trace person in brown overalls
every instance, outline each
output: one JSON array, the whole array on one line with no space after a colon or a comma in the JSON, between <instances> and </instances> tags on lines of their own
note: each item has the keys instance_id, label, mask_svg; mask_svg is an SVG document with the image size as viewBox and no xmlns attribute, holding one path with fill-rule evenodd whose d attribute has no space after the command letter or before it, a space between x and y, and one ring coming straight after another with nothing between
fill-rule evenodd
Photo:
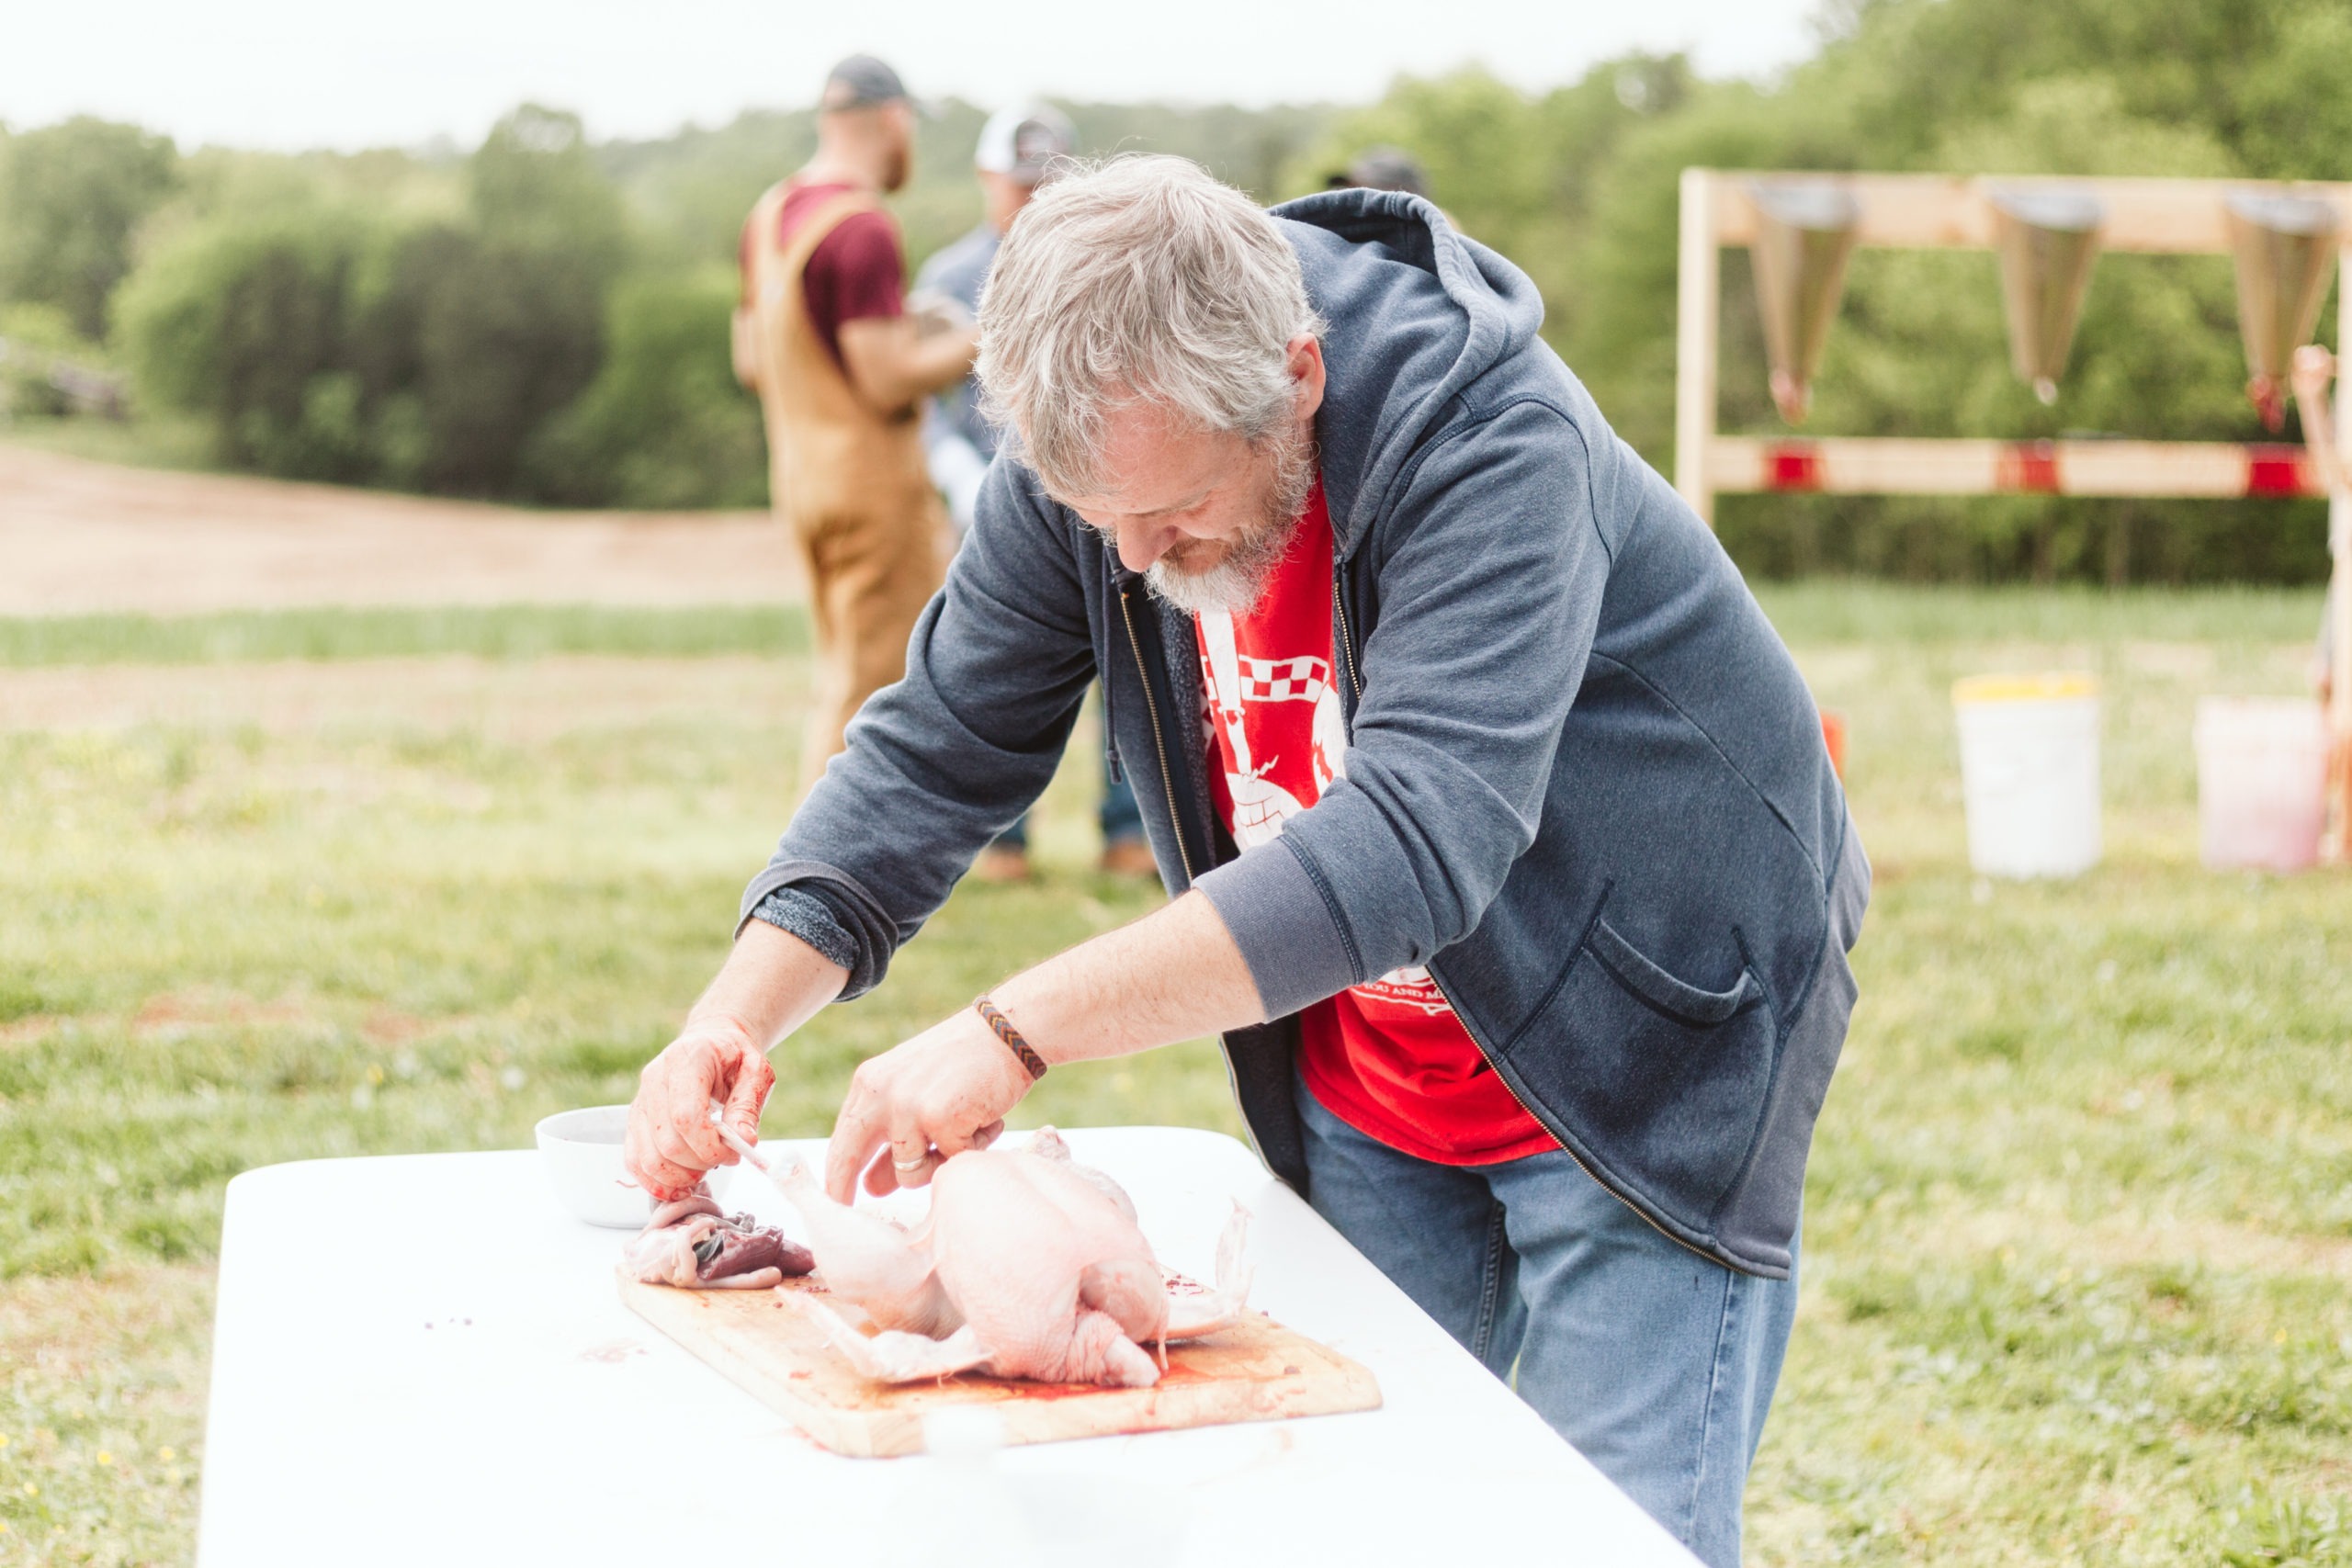
<instances>
[{"instance_id":1,"label":"person in brown overalls","mask_svg":"<svg viewBox=\"0 0 2352 1568\"><path fill-rule=\"evenodd\" d=\"M918 400L964 377L977 350L977 331L909 315L904 307L905 260L897 226L879 198L905 185L912 161L914 109L897 73L878 59L860 55L844 60L830 73L819 107L819 148L808 165L762 196L746 224L741 247L744 295L734 323L736 375L760 394L769 447L772 504L801 548L812 606L819 677L804 740L799 785L804 795L842 746L844 727L869 695L899 679L911 626L944 576L945 512L928 475L920 435Z\"/></svg>"}]
</instances>

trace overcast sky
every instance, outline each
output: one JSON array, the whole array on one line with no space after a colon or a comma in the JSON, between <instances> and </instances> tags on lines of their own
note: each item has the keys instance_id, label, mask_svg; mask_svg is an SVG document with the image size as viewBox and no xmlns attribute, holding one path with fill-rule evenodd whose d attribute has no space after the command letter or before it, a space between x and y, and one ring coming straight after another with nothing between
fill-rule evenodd
<instances>
[{"instance_id":1,"label":"overcast sky","mask_svg":"<svg viewBox=\"0 0 2352 1568\"><path fill-rule=\"evenodd\" d=\"M890 59L918 95L955 95L989 107L1030 93L1102 100L1280 101L1369 99L1399 72L1428 73L1473 60L1531 89L1574 80L1592 62L1630 50L1690 50L1708 75L1769 73L1811 52L1813 0L1187 0L1174 4L1080 0L847 0L822 6L747 0L403 0L370 6L342 0L9 0L0 35L0 119L17 129L89 112L166 130L187 147L208 142L286 149L416 144L444 134L469 143L503 110L526 98L580 111L595 137L661 135L688 122L721 124L743 107L807 105L832 59L863 49Z\"/></svg>"}]
</instances>

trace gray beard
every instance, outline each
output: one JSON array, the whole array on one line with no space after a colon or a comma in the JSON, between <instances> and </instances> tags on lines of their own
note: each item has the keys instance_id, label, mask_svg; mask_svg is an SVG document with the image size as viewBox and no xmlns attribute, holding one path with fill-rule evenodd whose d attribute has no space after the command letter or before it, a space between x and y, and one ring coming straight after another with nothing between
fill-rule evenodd
<instances>
[{"instance_id":1,"label":"gray beard","mask_svg":"<svg viewBox=\"0 0 2352 1568\"><path fill-rule=\"evenodd\" d=\"M1296 434L1280 437L1271 492L1261 519L1233 541L1217 565L1199 572L1184 572L1170 568L1164 559L1148 568L1144 578L1152 595L1181 613L1190 615L1216 612L1244 615L1255 607L1295 540L1316 475L1316 450L1312 440Z\"/></svg>"}]
</instances>

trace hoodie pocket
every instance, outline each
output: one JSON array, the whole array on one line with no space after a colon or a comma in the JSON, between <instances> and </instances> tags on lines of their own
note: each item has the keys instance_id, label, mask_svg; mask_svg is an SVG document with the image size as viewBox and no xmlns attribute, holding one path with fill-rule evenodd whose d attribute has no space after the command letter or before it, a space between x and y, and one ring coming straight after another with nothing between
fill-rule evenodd
<instances>
[{"instance_id":1,"label":"hoodie pocket","mask_svg":"<svg viewBox=\"0 0 2352 1568\"><path fill-rule=\"evenodd\" d=\"M1685 983L1647 957L1604 920L1596 920L1589 945L1595 958L1630 992L1671 1020L1700 1029L1721 1024L1762 999L1763 993L1751 970L1744 967L1731 990L1713 993Z\"/></svg>"},{"instance_id":2,"label":"hoodie pocket","mask_svg":"<svg viewBox=\"0 0 2352 1568\"><path fill-rule=\"evenodd\" d=\"M1729 988L1711 991L1684 980L1645 953L1604 920L1597 920L1551 998L1513 1042L1509 1055L1517 1072L1561 1111L1568 1128L1606 1172L1696 1233L1709 1234L1713 1210L1738 1175L1769 1097L1778 1029L1760 981L1746 964Z\"/></svg>"}]
</instances>

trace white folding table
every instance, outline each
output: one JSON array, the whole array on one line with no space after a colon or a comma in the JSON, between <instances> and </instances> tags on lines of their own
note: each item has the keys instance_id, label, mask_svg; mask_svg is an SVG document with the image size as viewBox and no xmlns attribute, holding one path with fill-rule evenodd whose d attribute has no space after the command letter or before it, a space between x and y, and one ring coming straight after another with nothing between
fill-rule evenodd
<instances>
[{"instance_id":1,"label":"white folding table","mask_svg":"<svg viewBox=\"0 0 2352 1568\"><path fill-rule=\"evenodd\" d=\"M753 1564L801 1562L967 1568L989 1562L1151 1565L1527 1563L1690 1564L1690 1556L1233 1139L1193 1130L1148 1127L1070 1132L1073 1153L1125 1182L1164 1262L1204 1278L1233 1199L1253 1211L1254 1305L1371 1368L1385 1397L1375 1412L900 1459L845 1459L827 1452L621 1305L612 1271L624 1234L580 1224L560 1207L532 1152L323 1160L254 1169L230 1183L222 1243L198 1550L200 1568L305 1564ZM725 1200L797 1229L780 1195L746 1175Z\"/></svg>"}]
</instances>

